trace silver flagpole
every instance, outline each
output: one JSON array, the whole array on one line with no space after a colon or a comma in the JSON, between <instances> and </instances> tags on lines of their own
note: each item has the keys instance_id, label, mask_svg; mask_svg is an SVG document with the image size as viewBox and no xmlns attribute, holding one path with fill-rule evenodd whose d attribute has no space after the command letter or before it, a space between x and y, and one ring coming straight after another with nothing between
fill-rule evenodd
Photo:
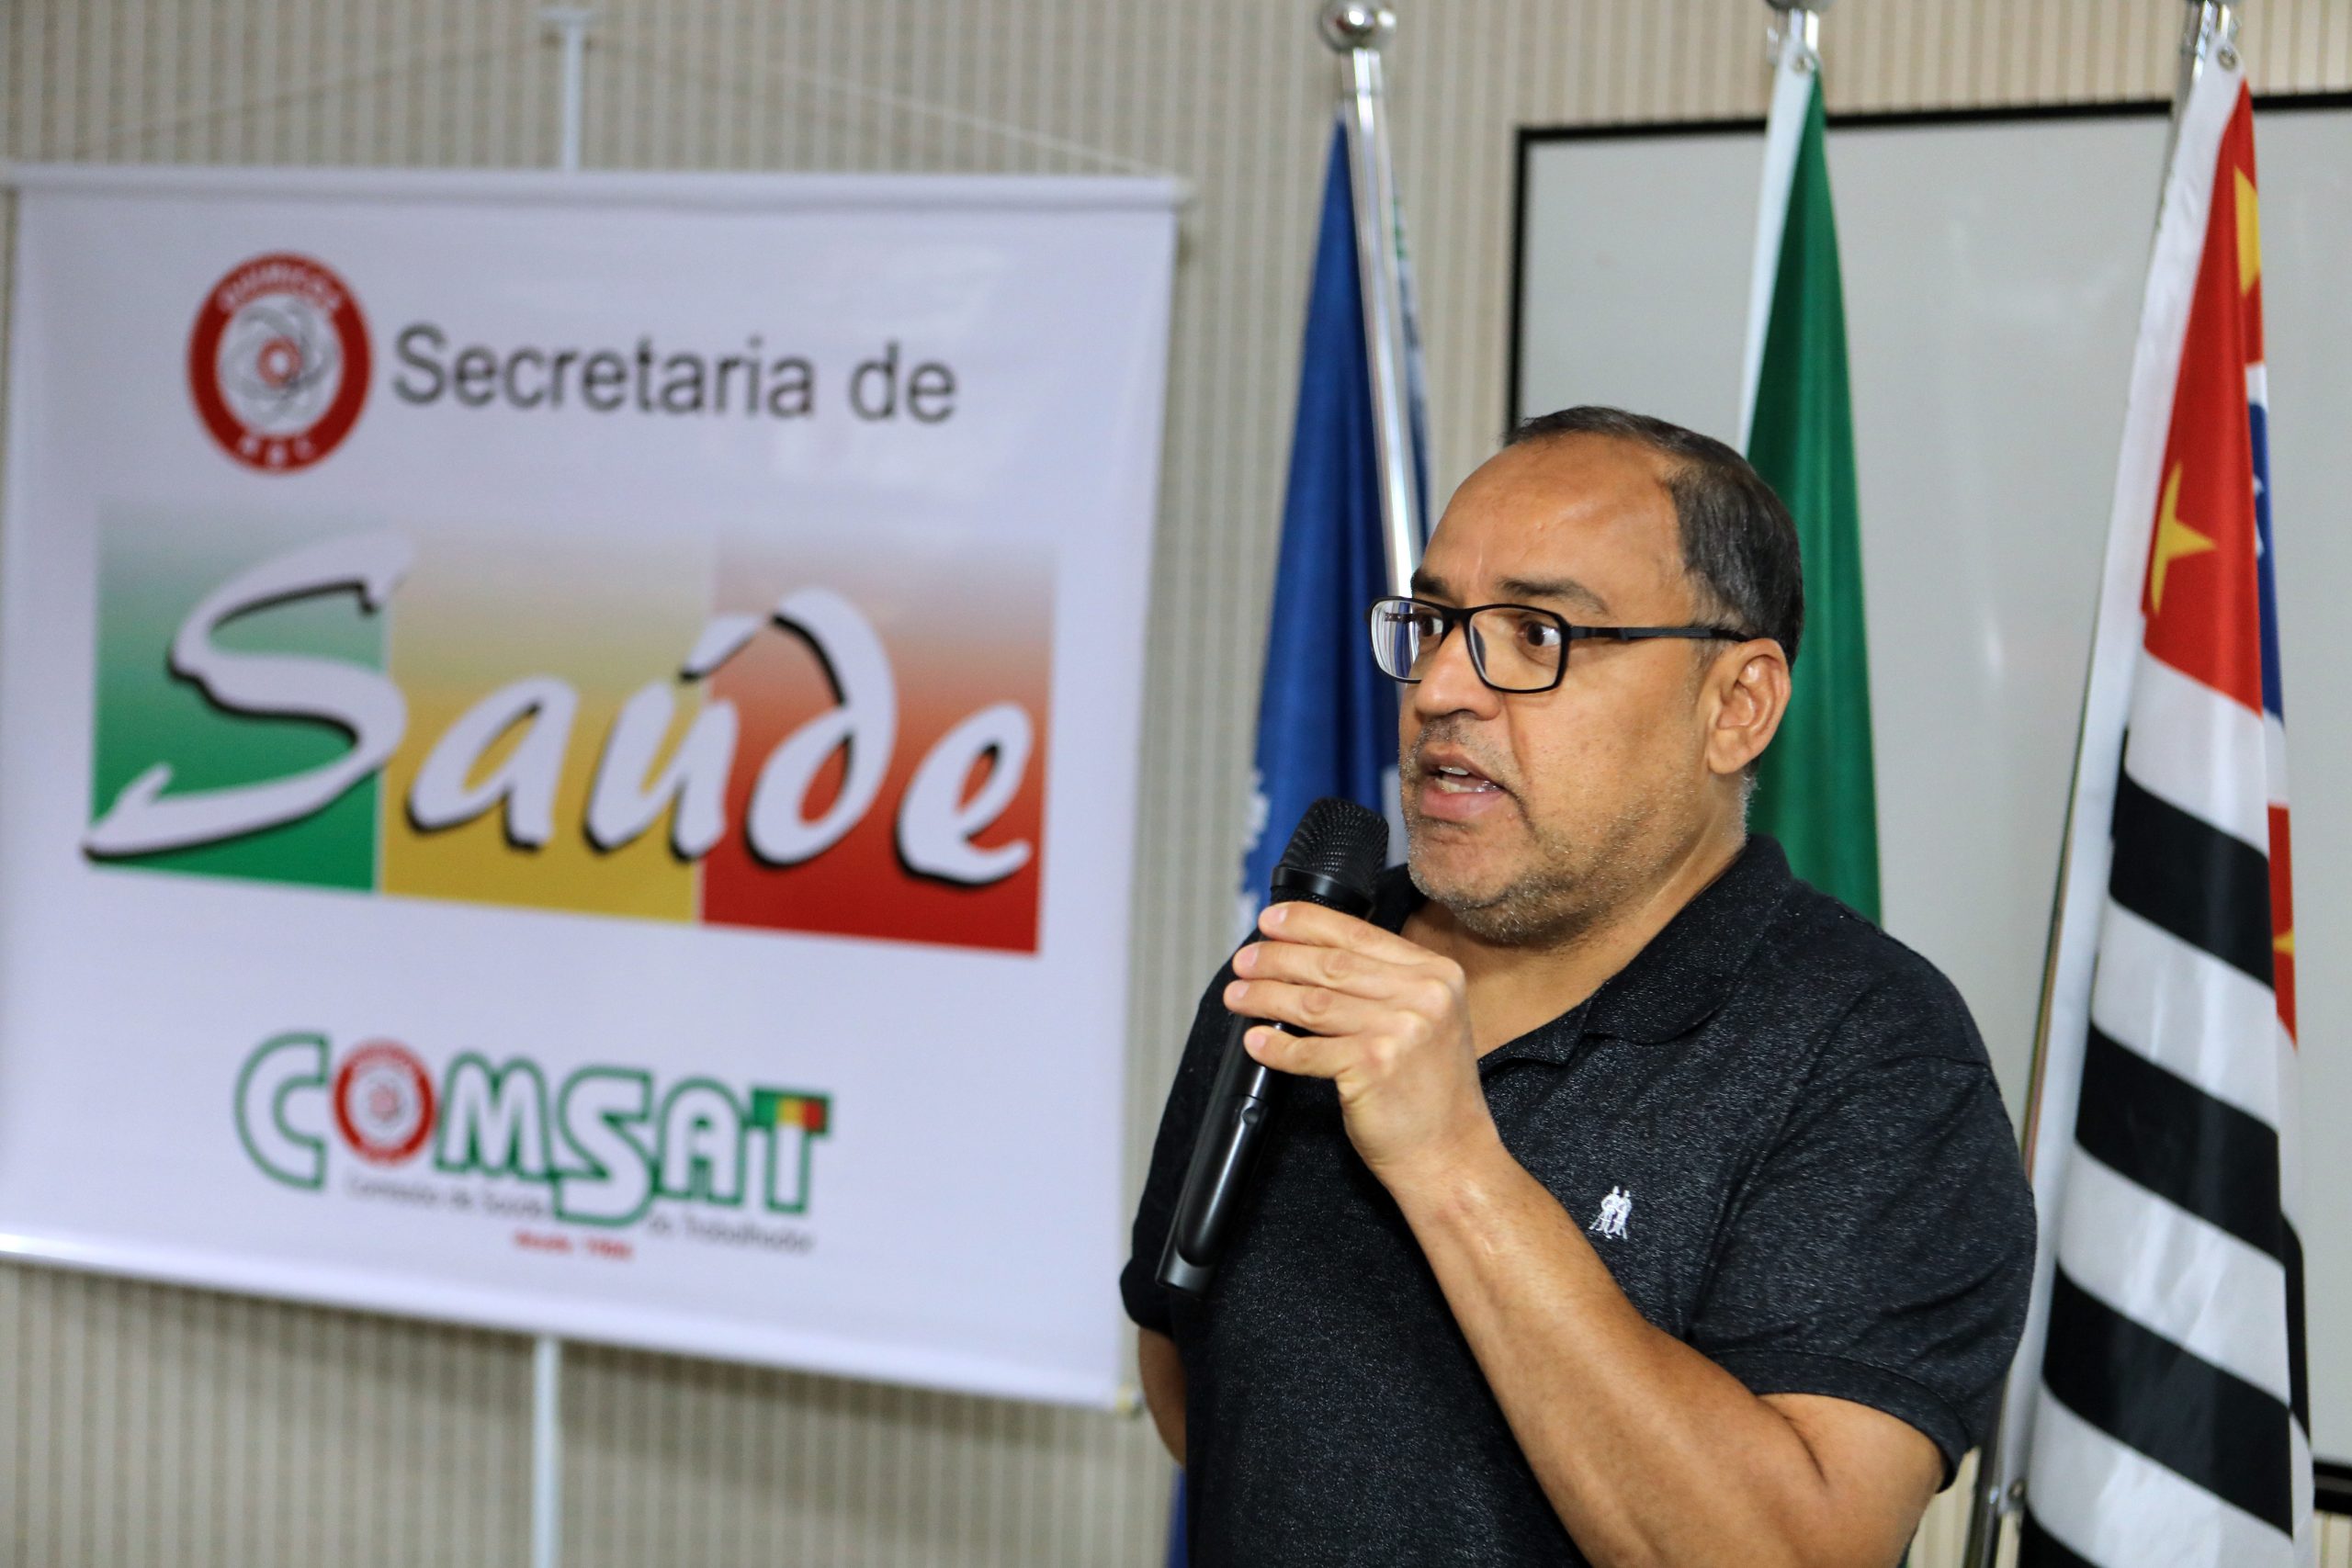
<instances>
[{"instance_id":1,"label":"silver flagpole","mask_svg":"<svg viewBox=\"0 0 2352 1568\"><path fill-rule=\"evenodd\" d=\"M1826 8L1830 0L1821 0L1810 5L1792 0L1765 0L1774 16L1767 33L1767 62L1776 70L1792 36L1800 40L1806 54L1818 60L1820 12Z\"/></svg>"},{"instance_id":2,"label":"silver flagpole","mask_svg":"<svg viewBox=\"0 0 2352 1568\"><path fill-rule=\"evenodd\" d=\"M2165 165L2168 173L2183 109L2209 58L2221 57L2225 66L2234 65L2238 22L2235 7L2220 0L2187 0L2187 12L2179 51L2179 62Z\"/></svg>"},{"instance_id":3,"label":"silver flagpole","mask_svg":"<svg viewBox=\"0 0 2352 1568\"><path fill-rule=\"evenodd\" d=\"M1341 61L1340 110L1346 131L1366 351L1372 383L1384 538L1392 593L1406 594L1419 564L1422 534L1408 406L1408 378L1393 165L1387 138L1382 50L1395 32L1396 16L1388 6L1355 0L1329 0L1320 12L1318 30Z\"/></svg>"},{"instance_id":4,"label":"silver flagpole","mask_svg":"<svg viewBox=\"0 0 2352 1568\"><path fill-rule=\"evenodd\" d=\"M2005 1407L1996 1418L1993 1434L1982 1450L1962 1562L1964 1568L1994 1568L2001 1549L2005 1520L2021 1513L2027 1501L2026 1454L2014 1456L2021 1468L2015 1480L2003 1483L2012 1456L2006 1452L2005 1437L2012 1428L2011 1413ZM2217 0L2187 0L2171 128L2160 176L2160 193L2167 188L2181 115L2209 58L2233 66L2238 26L2234 7ZM2041 1118L2053 979L2056 972L2061 927L2067 901L2065 876L2074 834L2090 826L2074 821L2071 806L2060 852L2060 877L2053 898L2040 1012L2037 1022L2023 1148L2030 1172L2038 1139L2044 1134L2071 1137L2073 1129L2042 1128ZM2019 1356L2039 1355L2041 1347L2023 1346ZM2078 773L2083 726L2078 725L2077 768ZM2019 1385L2014 1378L2008 1387L2012 1396ZM2014 1435L2022 1437L2027 1429L2019 1424Z\"/></svg>"},{"instance_id":5,"label":"silver flagpole","mask_svg":"<svg viewBox=\"0 0 2352 1568\"><path fill-rule=\"evenodd\" d=\"M561 1554L561 1474L562 1454L560 1412L562 1339L544 1334L535 1337L533 1349L531 1472L528 1560L531 1568L560 1568Z\"/></svg>"},{"instance_id":6,"label":"silver flagpole","mask_svg":"<svg viewBox=\"0 0 2352 1568\"><path fill-rule=\"evenodd\" d=\"M1788 202L1804 128L1802 102L1790 100L1791 72L1808 78L1819 74L1819 14L1829 1L1766 0L1771 16L1766 33L1766 62L1770 82L1765 141L1743 358L1737 443L1744 448L1751 443L1756 401L1769 322L1772 310Z\"/></svg>"},{"instance_id":7,"label":"silver flagpole","mask_svg":"<svg viewBox=\"0 0 2352 1568\"><path fill-rule=\"evenodd\" d=\"M561 1379L563 1341L556 1335L539 1334L533 1340L528 1558L529 1568L560 1568L561 1558L562 1475ZM584 136L584 73L587 36L596 13L591 6L555 3L542 6L537 16L560 41L561 60L561 114L557 166L567 174L580 171Z\"/></svg>"}]
</instances>

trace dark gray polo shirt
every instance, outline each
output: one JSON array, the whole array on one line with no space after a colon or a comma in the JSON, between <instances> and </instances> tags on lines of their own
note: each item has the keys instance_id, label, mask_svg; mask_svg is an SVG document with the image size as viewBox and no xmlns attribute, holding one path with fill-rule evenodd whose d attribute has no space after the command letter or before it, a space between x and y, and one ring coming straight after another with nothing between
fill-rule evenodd
<instances>
[{"instance_id":1,"label":"dark gray polo shirt","mask_svg":"<svg viewBox=\"0 0 2352 1568\"><path fill-rule=\"evenodd\" d=\"M1482 1057L1479 1073L1504 1144L1578 1222L1626 1294L1649 1321L1713 1359L1755 1392L1832 1394L1891 1413L1933 1438L1951 1468L1984 1437L2025 1315L2035 1238L2030 1196L1984 1048L1957 992L1928 962L1791 874L1778 844L1759 835L1633 960L1578 1008ZM1153 1279L1223 1035L1227 966L1204 996L1167 1104L1121 1284L1133 1320L1173 1337L1185 1363L1191 1539L1195 1564L1583 1563L1518 1447L1399 1210L1349 1144L1329 1082L1292 1079L1234 1243L1205 1299L1194 1303ZM1399 870L1384 878L1373 919L1395 931L1421 899Z\"/></svg>"}]
</instances>

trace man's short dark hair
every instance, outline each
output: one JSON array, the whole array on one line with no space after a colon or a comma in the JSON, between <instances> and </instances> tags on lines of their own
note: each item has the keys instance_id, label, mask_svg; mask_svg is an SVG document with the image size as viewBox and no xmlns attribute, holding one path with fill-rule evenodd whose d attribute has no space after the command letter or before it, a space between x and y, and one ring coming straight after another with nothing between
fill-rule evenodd
<instances>
[{"instance_id":1,"label":"man's short dark hair","mask_svg":"<svg viewBox=\"0 0 2352 1568\"><path fill-rule=\"evenodd\" d=\"M1719 441L1663 420L1606 406L1581 405L1522 420L1506 437L1505 446L1581 434L1635 441L1670 460L1663 482L1676 509L1679 547L1685 570L1698 591L1700 615L1778 642L1793 667L1804 621L1804 592L1798 540L1791 515L1772 490L1739 453Z\"/></svg>"}]
</instances>

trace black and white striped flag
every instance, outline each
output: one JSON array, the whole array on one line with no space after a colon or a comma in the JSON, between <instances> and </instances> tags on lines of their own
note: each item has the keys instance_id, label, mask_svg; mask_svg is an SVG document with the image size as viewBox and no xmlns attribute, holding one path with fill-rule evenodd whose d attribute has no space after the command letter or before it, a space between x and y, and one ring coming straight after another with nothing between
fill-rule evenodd
<instances>
[{"instance_id":1,"label":"black and white striped flag","mask_svg":"<svg viewBox=\"0 0 2352 1568\"><path fill-rule=\"evenodd\" d=\"M2068 835L2031 1156L2044 1236L2032 1314L2010 1387L2001 1480L2027 1477L2021 1566L2285 1568L2312 1561L2313 1528L2299 1244L2295 1228L2293 944L2267 456L2259 248L2251 101L2233 54L2216 51L2183 102L2143 306Z\"/></svg>"}]
</instances>

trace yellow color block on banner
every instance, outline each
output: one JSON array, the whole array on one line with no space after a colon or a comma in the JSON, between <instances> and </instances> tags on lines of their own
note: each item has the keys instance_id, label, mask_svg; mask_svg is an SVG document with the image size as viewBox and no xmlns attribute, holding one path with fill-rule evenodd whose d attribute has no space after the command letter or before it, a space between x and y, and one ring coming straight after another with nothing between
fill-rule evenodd
<instances>
[{"instance_id":1,"label":"yellow color block on banner","mask_svg":"<svg viewBox=\"0 0 2352 1568\"><path fill-rule=\"evenodd\" d=\"M410 705L407 736L384 772L381 882L385 893L680 920L695 918L696 867L673 853L667 811L633 840L605 851L584 830L589 797L606 741L622 704L650 682L669 684L676 707L661 757L664 761L700 710L700 693L676 678L708 612L710 558L696 542L550 541L546 547L443 536L421 539L416 566L392 610L390 669Z\"/></svg>"}]
</instances>

